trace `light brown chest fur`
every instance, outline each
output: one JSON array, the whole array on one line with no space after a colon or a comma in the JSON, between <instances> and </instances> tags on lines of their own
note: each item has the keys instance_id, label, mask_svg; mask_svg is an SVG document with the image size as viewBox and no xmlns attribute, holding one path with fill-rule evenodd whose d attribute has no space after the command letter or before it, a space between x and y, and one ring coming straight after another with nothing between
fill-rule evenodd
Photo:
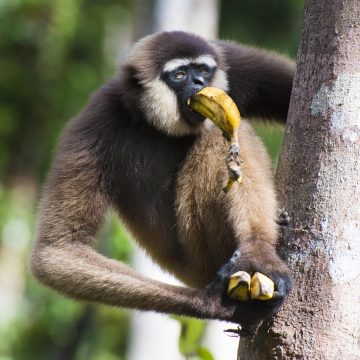
<instances>
[{"instance_id":1,"label":"light brown chest fur","mask_svg":"<svg viewBox=\"0 0 360 360\"><path fill-rule=\"evenodd\" d=\"M227 194L222 191L227 179L227 172L225 164L225 158L229 146L218 130L214 129L202 135L188 155L178 177L176 196L176 209L179 237L185 253L187 265L186 269L180 269L176 275L189 284L198 287L209 283L219 268L231 255L235 249L239 247L246 252L251 246L251 242L254 234L259 235L271 244L276 243L277 227L275 221L277 206L273 183L273 177L271 169L271 162L263 144L247 121L242 121L239 131L240 146L242 165L243 185L234 184Z\"/></svg>"}]
</instances>

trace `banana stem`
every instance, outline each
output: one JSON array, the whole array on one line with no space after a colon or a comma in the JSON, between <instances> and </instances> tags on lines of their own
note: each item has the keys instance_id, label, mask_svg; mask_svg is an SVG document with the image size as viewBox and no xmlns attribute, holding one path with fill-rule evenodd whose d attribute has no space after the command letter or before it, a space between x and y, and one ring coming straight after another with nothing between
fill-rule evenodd
<instances>
[{"instance_id":1,"label":"banana stem","mask_svg":"<svg viewBox=\"0 0 360 360\"><path fill-rule=\"evenodd\" d=\"M231 138L229 151L226 159L226 163L228 174L229 179L223 190L226 194L229 191L234 182L238 182L241 186L242 182L242 177L240 167L240 153L239 142L238 138L237 133Z\"/></svg>"}]
</instances>

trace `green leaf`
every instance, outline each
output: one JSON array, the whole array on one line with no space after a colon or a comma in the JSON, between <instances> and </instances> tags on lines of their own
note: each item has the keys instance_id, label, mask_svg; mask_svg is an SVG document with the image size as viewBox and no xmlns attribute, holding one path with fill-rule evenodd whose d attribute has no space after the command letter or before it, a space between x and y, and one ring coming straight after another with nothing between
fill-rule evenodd
<instances>
[{"instance_id":1,"label":"green leaf","mask_svg":"<svg viewBox=\"0 0 360 360\"><path fill-rule=\"evenodd\" d=\"M179 339L179 348L181 355L188 356L192 354L197 354L199 348L206 328L206 322L200 320L184 317L174 316L174 318L180 322L181 326L181 331Z\"/></svg>"},{"instance_id":2,"label":"green leaf","mask_svg":"<svg viewBox=\"0 0 360 360\"><path fill-rule=\"evenodd\" d=\"M198 355L201 360L215 360L215 359L212 355L206 348L202 347L201 346L198 350Z\"/></svg>"}]
</instances>

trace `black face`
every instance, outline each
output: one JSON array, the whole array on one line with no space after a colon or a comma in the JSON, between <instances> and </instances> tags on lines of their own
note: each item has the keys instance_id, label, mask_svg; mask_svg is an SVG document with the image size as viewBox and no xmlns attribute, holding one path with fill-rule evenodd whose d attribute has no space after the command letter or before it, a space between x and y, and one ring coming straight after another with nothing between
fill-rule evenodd
<instances>
[{"instance_id":1,"label":"black face","mask_svg":"<svg viewBox=\"0 0 360 360\"><path fill-rule=\"evenodd\" d=\"M210 84L216 70L216 67L211 67L206 64L189 63L191 64L180 66L173 70L161 73L161 79L175 92L178 99L180 111L184 119L190 124L196 125L205 120L205 118L191 109L187 104L187 100L202 89Z\"/></svg>"}]
</instances>

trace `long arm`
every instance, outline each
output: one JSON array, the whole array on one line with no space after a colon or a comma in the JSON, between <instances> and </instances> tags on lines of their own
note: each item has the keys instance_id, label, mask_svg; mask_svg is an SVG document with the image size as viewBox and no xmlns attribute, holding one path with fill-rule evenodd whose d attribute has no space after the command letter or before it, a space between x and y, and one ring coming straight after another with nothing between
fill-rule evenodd
<instances>
[{"instance_id":1,"label":"long arm","mask_svg":"<svg viewBox=\"0 0 360 360\"><path fill-rule=\"evenodd\" d=\"M114 306L118 306L201 317L212 317L216 314L211 312L211 306L206 306L199 290L189 288L172 286L143 277L124 264L107 258L93 250L96 244L95 235L102 224L107 207L107 197L102 186L99 173L93 160L93 156L85 150L74 153L64 150L56 159L45 189L40 207L37 240L32 253L30 265L32 271L39 281L73 298L88 301L99 302Z\"/></svg>"},{"instance_id":2,"label":"long arm","mask_svg":"<svg viewBox=\"0 0 360 360\"><path fill-rule=\"evenodd\" d=\"M215 42L221 49L225 57L226 64L228 68L227 75L230 88L230 95L236 103L243 117L257 117L280 120L285 122L288 110L292 87L293 78L295 70L295 66L294 62L280 55L250 47L241 46L235 43L224 41Z\"/></svg>"}]
</instances>

